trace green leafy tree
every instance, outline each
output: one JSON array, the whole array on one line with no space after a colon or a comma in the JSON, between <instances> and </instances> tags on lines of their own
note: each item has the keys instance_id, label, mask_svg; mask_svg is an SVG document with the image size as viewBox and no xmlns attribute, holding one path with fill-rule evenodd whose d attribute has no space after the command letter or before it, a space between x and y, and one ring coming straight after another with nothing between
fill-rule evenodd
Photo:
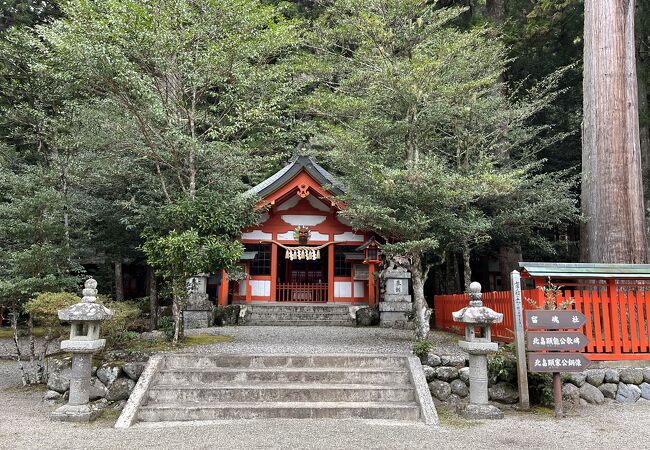
<instances>
[{"instance_id":1,"label":"green leafy tree","mask_svg":"<svg viewBox=\"0 0 650 450\"><path fill-rule=\"evenodd\" d=\"M323 15L313 45L319 49L320 61L315 65L323 84L308 100L305 107L319 122L321 133L314 140L331 151L332 164L338 168L348 189L345 198L349 208L344 212L356 228L374 230L388 242L384 250L412 271L418 340L425 338L429 328L429 310L424 297L424 283L430 268L444 260L449 251L463 250L467 267L471 249L490 240L498 217L516 217L526 205L503 201L515 193L534 188L541 195L539 181L533 175L539 167L536 155L542 148L563 138L563 134L550 133L548 127L531 124L530 119L553 99L558 74L537 85L528 93L517 97L504 95L498 81L506 66L506 50L490 28L479 27L464 32L450 25L462 10L441 8L414 0L367 1L339 0ZM563 185L551 195L563 198L568 194ZM575 213L575 206L569 201L570 211L561 214Z\"/></svg>"}]
</instances>

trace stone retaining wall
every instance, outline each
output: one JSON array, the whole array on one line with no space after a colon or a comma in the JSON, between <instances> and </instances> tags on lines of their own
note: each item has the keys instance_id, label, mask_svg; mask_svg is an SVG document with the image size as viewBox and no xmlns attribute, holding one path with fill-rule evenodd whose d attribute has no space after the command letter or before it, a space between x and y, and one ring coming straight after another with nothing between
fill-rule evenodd
<instances>
[{"instance_id":1,"label":"stone retaining wall","mask_svg":"<svg viewBox=\"0 0 650 450\"><path fill-rule=\"evenodd\" d=\"M144 368L148 358L148 354L140 354L133 356L129 356L129 361L121 361L123 354L115 355L108 354L103 360L110 362L103 363L94 360L98 365L93 367L90 390L90 402L100 408L110 407L119 411L124 407ZM47 385L48 389L44 395L44 401L53 404L66 402L69 394L72 356L48 358L47 365L48 380Z\"/></svg>"},{"instance_id":2,"label":"stone retaining wall","mask_svg":"<svg viewBox=\"0 0 650 450\"><path fill-rule=\"evenodd\" d=\"M634 403L640 398L650 400L650 368L610 368L606 369L590 369L584 372L563 375L563 396L565 400L582 404L602 404L608 399L624 404ZM431 351L420 357L431 394L434 400L456 406L469 401L469 369L466 355L445 355ZM490 401L505 404L515 404L519 400L517 386L497 380L496 374L490 374L488 393Z\"/></svg>"},{"instance_id":3,"label":"stone retaining wall","mask_svg":"<svg viewBox=\"0 0 650 450\"><path fill-rule=\"evenodd\" d=\"M634 403L641 398L650 401L650 368L604 368L602 369L590 369L585 371L564 376L564 381L562 389L564 399L577 403L603 404L607 398L623 404Z\"/></svg>"}]
</instances>

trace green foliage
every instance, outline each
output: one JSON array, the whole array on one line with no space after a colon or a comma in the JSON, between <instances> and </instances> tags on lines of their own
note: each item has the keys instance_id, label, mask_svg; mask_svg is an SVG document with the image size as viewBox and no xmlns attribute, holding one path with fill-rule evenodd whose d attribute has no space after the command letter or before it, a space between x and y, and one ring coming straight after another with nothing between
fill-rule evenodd
<instances>
[{"instance_id":1,"label":"green foliage","mask_svg":"<svg viewBox=\"0 0 650 450\"><path fill-rule=\"evenodd\" d=\"M170 341L174 338L174 322L173 317L169 316L164 316L160 318L159 324L159 328L163 333L166 339Z\"/></svg>"},{"instance_id":2,"label":"green foliage","mask_svg":"<svg viewBox=\"0 0 650 450\"><path fill-rule=\"evenodd\" d=\"M518 384L517 375L517 363L513 344L507 344L500 348L497 353L488 357L488 370L489 376L494 382L501 381L514 385ZM553 403L552 377L548 374L528 372L528 380L530 400L533 404L549 405Z\"/></svg>"},{"instance_id":3,"label":"green foliage","mask_svg":"<svg viewBox=\"0 0 650 450\"><path fill-rule=\"evenodd\" d=\"M28 301L24 306L24 311L31 315L35 325L44 327L46 335L50 338L54 338L65 335L70 327L61 323L58 317L58 311L68 307L79 302L79 297L73 294L65 292L50 292L40 294Z\"/></svg>"},{"instance_id":4,"label":"green foliage","mask_svg":"<svg viewBox=\"0 0 650 450\"><path fill-rule=\"evenodd\" d=\"M423 356L427 354L428 352L433 346L432 342L428 340L422 340L415 342L412 347L412 350L415 355L419 356Z\"/></svg>"}]
</instances>

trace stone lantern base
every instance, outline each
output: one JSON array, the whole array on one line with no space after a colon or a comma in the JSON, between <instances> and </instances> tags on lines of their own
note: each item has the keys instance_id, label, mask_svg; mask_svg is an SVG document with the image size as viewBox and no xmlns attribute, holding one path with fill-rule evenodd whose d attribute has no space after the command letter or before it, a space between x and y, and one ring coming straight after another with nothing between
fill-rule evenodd
<instances>
[{"instance_id":1,"label":"stone lantern base","mask_svg":"<svg viewBox=\"0 0 650 450\"><path fill-rule=\"evenodd\" d=\"M95 420L100 415L100 411L88 404L82 405L71 405L67 404L60 407L51 414L51 419L54 420L69 422L78 422L87 423Z\"/></svg>"}]
</instances>

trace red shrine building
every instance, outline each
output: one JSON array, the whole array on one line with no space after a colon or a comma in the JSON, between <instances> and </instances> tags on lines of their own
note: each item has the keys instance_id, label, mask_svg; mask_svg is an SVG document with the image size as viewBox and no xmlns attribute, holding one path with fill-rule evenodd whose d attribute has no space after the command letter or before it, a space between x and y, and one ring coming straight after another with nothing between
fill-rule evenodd
<instances>
[{"instance_id":1,"label":"red shrine building","mask_svg":"<svg viewBox=\"0 0 650 450\"><path fill-rule=\"evenodd\" d=\"M245 247L240 264L246 276L242 279L228 281L228 273L221 272L222 281L218 293L218 304L266 302L377 304L374 273L379 260L377 242L369 233L353 229L338 213L344 206L331 198L344 193L344 189L329 172L315 162L311 156L294 156L283 169L249 190L260 198L256 207L263 212L261 224L242 230L241 240Z\"/></svg>"}]
</instances>

